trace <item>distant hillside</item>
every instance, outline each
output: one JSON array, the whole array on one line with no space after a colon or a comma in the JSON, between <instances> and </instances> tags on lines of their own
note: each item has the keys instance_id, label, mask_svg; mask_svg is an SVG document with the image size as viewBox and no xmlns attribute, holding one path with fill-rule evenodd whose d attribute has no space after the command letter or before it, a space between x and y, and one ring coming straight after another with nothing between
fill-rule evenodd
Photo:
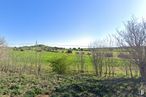
<instances>
[{"instance_id":1,"label":"distant hillside","mask_svg":"<svg viewBox=\"0 0 146 97\"><path fill-rule=\"evenodd\" d=\"M37 44L39 45L25 46L18 47L14 47L11 49L18 51L31 50L44 51L48 51L52 52L62 50L68 50L79 51L80 50L84 51L88 51L93 48L69 48L57 47L53 47L42 44ZM121 51L121 48L117 47L105 47L103 48L98 48L96 49L107 50L111 51L120 52ZM128 47L124 47L126 48L122 48L122 52L123 51L126 51L126 49L131 49Z\"/></svg>"},{"instance_id":2,"label":"distant hillside","mask_svg":"<svg viewBox=\"0 0 146 97\"><path fill-rule=\"evenodd\" d=\"M48 46L42 44L38 44L38 45L27 46L17 47L13 47L14 50L24 51L25 50L32 50L45 51L53 51L60 50L64 50L65 48L58 47L54 47Z\"/></svg>"}]
</instances>

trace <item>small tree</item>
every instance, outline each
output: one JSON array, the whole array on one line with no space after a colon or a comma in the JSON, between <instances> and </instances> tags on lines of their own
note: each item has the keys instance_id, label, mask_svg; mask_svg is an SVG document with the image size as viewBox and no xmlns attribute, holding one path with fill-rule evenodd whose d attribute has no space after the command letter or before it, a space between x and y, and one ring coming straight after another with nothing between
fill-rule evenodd
<instances>
[{"instance_id":1,"label":"small tree","mask_svg":"<svg viewBox=\"0 0 146 97\"><path fill-rule=\"evenodd\" d=\"M4 38L2 37L0 37L0 60L3 60L6 56L6 49L5 51L6 47L6 43Z\"/></svg>"},{"instance_id":2,"label":"small tree","mask_svg":"<svg viewBox=\"0 0 146 97\"><path fill-rule=\"evenodd\" d=\"M80 50L79 52L79 56L81 68L81 72L83 73L85 69L85 59L83 51Z\"/></svg>"},{"instance_id":3,"label":"small tree","mask_svg":"<svg viewBox=\"0 0 146 97\"><path fill-rule=\"evenodd\" d=\"M139 68L140 72L142 78L146 81L146 23L143 19L141 22L139 22L134 18L133 18L125 24L125 29L120 31L117 31L117 34L116 39L118 42L118 46L122 47L123 48L128 51L131 57L131 60L135 62L135 64L137 64Z\"/></svg>"},{"instance_id":4,"label":"small tree","mask_svg":"<svg viewBox=\"0 0 146 97\"><path fill-rule=\"evenodd\" d=\"M8 49L7 48L5 39L2 37L0 37L0 67L1 71L7 72L8 70L9 68L10 70L10 66L8 66L8 61L9 63L8 56L8 51L7 53Z\"/></svg>"},{"instance_id":5,"label":"small tree","mask_svg":"<svg viewBox=\"0 0 146 97\"><path fill-rule=\"evenodd\" d=\"M72 53L72 51L73 50L69 49L65 52L68 53Z\"/></svg>"},{"instance_id":6,"label":"small tree","mask_svg":"<svg viewBox=\"0 0 146 97\"><path fill-rule=\"evenodd\" d=\"M102 74L102 70L103 60L104 54L102 53L104 53L102 49L103 47L102 42L100 41L96 41L90 45L90 49L92 57L92 60L96 75L99 76L103 75Z\"/></svg>"},{"instance_id":7,"label":"small tree","mask_svg":"<svg viewBox=\"0 0 146 97\"><path fill-rule=\"evenodd\" d=\"M67 61L67 57L65 56L61 56L63 57L58 57L54 59L54 58L50 61L52 69L52 71L58 73L59 74L63 74L67 73L67 72L69 68L68 69L69 63Z\"/></svg>"}]
</instances>

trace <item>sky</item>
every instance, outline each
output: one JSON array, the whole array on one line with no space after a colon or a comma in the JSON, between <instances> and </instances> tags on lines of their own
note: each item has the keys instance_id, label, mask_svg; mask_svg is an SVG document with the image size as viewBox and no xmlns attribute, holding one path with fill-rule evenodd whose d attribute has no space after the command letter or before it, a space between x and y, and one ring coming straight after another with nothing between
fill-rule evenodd
<instances>
[{"instance_id":1,"label":"sky","mask_svg":"<svg viewBox=\"0 0 146 97\"><path fill-rule=\"evenodd\" d=\"M122 27L123 23L130 19L133 16L140 18L146 18L146 0L0 0L0 36L5 37L6 42L10 46L14 46L33 45L36 41L41 44L52 46L69 47L87 47L92 41L100 39L104 37L109 34L115 33L117 31L114 29L119 29Z\"/></svg>"}]
</instances>

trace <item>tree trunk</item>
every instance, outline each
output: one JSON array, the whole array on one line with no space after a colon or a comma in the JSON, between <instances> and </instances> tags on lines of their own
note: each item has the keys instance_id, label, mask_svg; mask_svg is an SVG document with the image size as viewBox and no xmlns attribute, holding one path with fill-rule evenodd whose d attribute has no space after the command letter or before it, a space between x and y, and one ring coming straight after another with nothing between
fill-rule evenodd
<instances>
[{"instance_id":1,"label":"tree trunk","mask_svg":"<svg viewBox=\"0 0 146 97\"><path fill-rule=\"evenodd\" d=\"M140 73L143 81L146 82L146 64L145 66L144 64L140 66Z\"/></svg>"},{"instance_id":2,"label":"tree trunk","mask_svg":"<svg viewBox=\"0 0 146 97\"><path fill-rule=\"evenodd\" d=\"M133 77L132 66L131 62L129 65L129 69L131 77L132 79Z\"/></svg>"},{"instance_id":3,"label":"tree trunk","mask_svg":"<svg viewBox=\"0 0 146 97\"><path fill-rule=\"evenodd\" d=\"M107 76L108 71L107 73L108 69L107 65L109 64L105 63L106 68L105 69L105 77L107 77Z\"/></svg>"},{"instance_id":4,"label":"tree trunk","mask_svg":"<svg viewBox=\"0 0 146 97\"><path fill-rule=\"evenodd\" d=\"M98 67L99 66L95 65L95 68L96 76L100 75L98 73Z\"/></svg>"}]
</instances>

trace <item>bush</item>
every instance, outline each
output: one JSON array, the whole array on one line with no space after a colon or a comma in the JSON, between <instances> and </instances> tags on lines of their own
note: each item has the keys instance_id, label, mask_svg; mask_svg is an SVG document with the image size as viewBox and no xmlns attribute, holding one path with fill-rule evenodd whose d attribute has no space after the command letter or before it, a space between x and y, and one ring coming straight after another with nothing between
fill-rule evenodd
<instances>
[{"instance_id":1,"label":"bush","mask_svg":"<svg viewBox=\"0 0 146 97\"><path fill-rule=\"evenodd\" d=\"M79 52L74 52L77 54L79 54Z\"/></svg>"},{"instance_id":2,"label":"bush","mask_svg":"<svg viewBox=\"0 0 146 97\"><path fill-rule=\"evenodd\" d=\"M61 51L61 53L64 53L64 51Z\"/></svg>"},{"instance_id":3,"label":"bush","mask_svg":"<svg viewBox=\"0 0 146 97\"><path fill-rule=\"evenodd\" d=\"M23 51L25 50L21 48L18 50Z\"/></svg>"},{"instance_id":4,"label":"bush","mask_svg":"<svg viewBox=\"0 0 146 97\"><path fill-rule=\"evenodd\" d=\"M32 91L28 91L22 96L25 97L35 97L35 93Z\"/></svg>"},{"instance_id":5,"label":"bush","mask_svg":"<svg viewBox=\"0 0 146 97\"><path fill-rule=\"evenodd\" d=\"M130 59L130 55L128 54L120 53L118 56L118 58L126 59Z\"/></svg>"},{"instance_id":6,"label":"bush","mask_svg":"<svg viewBox=\"0 0 146 97\"><path fill-rule=\"evenodd\" d=\"M88 51L87 55L91 55L90 51L89 53Z\"/></svg>"},{"instance_id":7,"label":"bush","mask_svg":"<svg viewBox=\"0 0 146 97\"><path fill-rule=\"evenodd\" d=\"M52 59L51 62L52 71L57 73L60 74L65 74L67 72L68 66L68 62L66 61L66 57L62 56L64 57L55 58L57 59Z\"/></svg>"},{"instance_id":8,"label":"bush","mask_svg":"<svg viewBox=\"0 0 146 97\"><path fill-rule=\"evenodd\" d=\"M42 50L41 49L37 49L36 52L42 52Z\"/></svg>"},{"instance_id":9,"label":"bush","mask_svg":"<svg viewBox=\"0 0 146 97\"><path fill-rule=\"evenodd\" d=\"M75 53L77 54L84 55L86 53L82 51L78 51L78 52Z\"/></svg>"},{"instance_id":10,"label":"bush","mask_svg":"<svg viewBox=\"0 0 146 97\"><path fill-rule=\"evenodd\" d=\"M68 53L72 53L72 51L73 50L69 49L65 52Z\"/></svg>"},{"instance_id":11,"label":"bush","mask_svg":"<svg viewBox=\"0 0 146 97\"><path fill-rule=\"evenodd\" d=\"M103 56L108 57L113 57L113 53L107 53Z\"/></svg>"}]
</instances>

